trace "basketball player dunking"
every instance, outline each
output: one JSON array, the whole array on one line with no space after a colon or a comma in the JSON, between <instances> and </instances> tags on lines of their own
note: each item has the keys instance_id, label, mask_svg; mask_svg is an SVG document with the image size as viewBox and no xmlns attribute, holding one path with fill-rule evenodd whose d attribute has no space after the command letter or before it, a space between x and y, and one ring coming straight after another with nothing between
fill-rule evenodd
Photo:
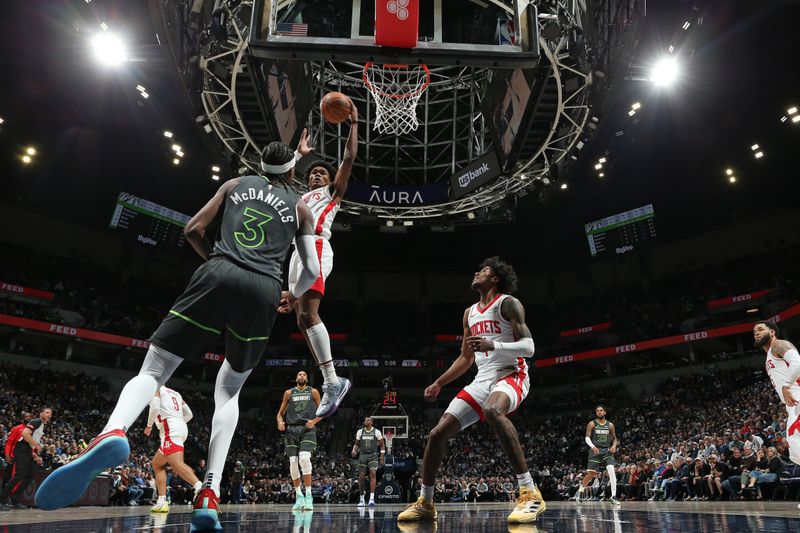
<instances>
[{"instance_id":1,"label":"basketball player dunking","mask_svg":"<svg viewBox=\"0 0 800 533\"><path fill-rule=\"evenodd\" d=\"M800 356L797 349L791 342L777 338L777 326L774 322L766 320L755 323L753 330L754 338L754 346L762 348L766 353L766 359L765 363L766 371L776 391L780 400L785 406L787 412L786 439L789 449L789 456L791 461L796 464L800 464Z\"/></svg>"},{"instance_id":2,"label":"basketball player dunking","mask_svg":"<svg viewBox=\"0 0 800 533\"><path fill-rule=\"evenodd\" d=\"M184 232L190 244L206 262L197 269L187 287L152 337L139 374L126 384L105 427L82 454L47 477L36 493L37 506L47 510L67 506L81 495L99 471L127 461L130 451L126 433L159 388L164 385L185 357L201 358L225 331L225 359L216 377L214 396L215 406L209 445L206 479L195 499L191 531L221 530L218 514L220 483L226 458L239 418L238 398L242 386L260 360L275 320L282 296L291 306L319 277L319 264L316 260L311 211L290 188L296 160L292 148L274 141L263 151L261 165L265 175L253 175L232 179L223 184L209 202L188 222ZM282 268L293 238L297 245L303 265L302 273L290 293L281 293ZM206 237L207 228L221 217L219 235L213 247Z\"/></svg>"},{"instance_id":3,"label":"basketball player dunking","mask_svg":"<svg viewBox=\"0 0 800 533\"><path fill-rule=\"evenodd\" d=\"M435 477L447 442L459 432L480 420L489 423L517 476L521 492L515 508L508 518L510 523L527 523L535 521L546 507L540 492L532 480L516 430L507 415L517 409L528 394L529 388L528 366L525 360L534 354L534 345L530 331L525 322L525 311L521 303L510 295L516 289L517 277L512 267L493 256L483 262L479 271L475 273L471 287L480 293L480 301L466 309L463 316L464 338L460 355L452 364L424 393L426 399L435 400L443 387L465 373L475 363L478 369L475 379L456 395L435 427L430 432L423 459L421 497L398 516L398 521L436 520L437 514L433 501Z\"/></svg>"},{"instance_id":4,"label":"basketball player dunking","mask_svg":"<svg viewBox=\"0 0 800 533\"><path fill-rule=\"evenodd\" d=\"M609 476L609 482L611 493L611 504L616 505L622 505L616 498L617 485L616 480L614 455L618 446L618 442L615 425L606 419L606 408L602 405L596 405L595 410L595 418L586 425L585 441L589 449L587 472L582 481L579 488L574 497L574 501L579 501L586 488L598 473L601 464L607 469Z\"/></svg>"},{"instance_id":5,"label":"basketball player dunking","mask_svg":"<svg viewBox=\"0 0 800 533\"><path fill-rule=\"evenodd\" d=\"M358 142L358 111L351 101L350 130L339 170L324 161L313 162L308 169L308 192L301 197L312 211L316 254L320 268L320 275L311 288L300 297L294 306L297 316L297 324L323 375L322 398L315 415L324 418L333 414L351 387L350 381L345 378L338 378L333 364L329 334L319 315L320 303L325 291L325 282L333 267L333 252L329 240L331 236L331 226L347 189L352 167L357 154ZM300 258L295 251L290 261L289 280L289 289L292 290L300 272ZM313 148L308 145L307 131L303 130L297 151L302 157L312 152ZM282 302L280 313L291 313L291 307Z\"/></svg>"}]
</instances>

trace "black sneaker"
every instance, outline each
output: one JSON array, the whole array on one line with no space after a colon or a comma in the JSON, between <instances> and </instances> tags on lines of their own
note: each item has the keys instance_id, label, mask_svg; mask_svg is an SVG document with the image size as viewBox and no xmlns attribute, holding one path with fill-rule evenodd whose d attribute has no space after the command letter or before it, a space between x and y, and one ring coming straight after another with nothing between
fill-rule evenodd
<instances>
[{"instance_id":1,"label":"black sneaker","mask_svg":"<svg viewBox=\"0 0 800 533\"><path fill-rule=\"evenodd\" d=\"M8 506L12 509L29 509L29 507L21 503L12 501Z\"/></svg>"},{"instance_id":2,"label":"black sneaker","mask_svg":"<svg viewBox=\"0 0 800 533\"><path fill-rule=\"evenodd\" d=\"M12 508L7 505L8 504L0 503L0 512L10 511L11 509Z\"/></svg>"}]
</instances>

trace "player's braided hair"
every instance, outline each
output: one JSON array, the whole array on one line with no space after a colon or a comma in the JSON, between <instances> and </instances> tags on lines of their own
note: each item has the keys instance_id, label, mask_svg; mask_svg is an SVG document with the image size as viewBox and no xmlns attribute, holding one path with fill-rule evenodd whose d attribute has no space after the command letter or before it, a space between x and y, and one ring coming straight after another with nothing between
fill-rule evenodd
<instances>
[{"instance_id":1,"label":"player's braided hair","mask_svg":"<svg viewBox=\"0 0 800 533\"><path fill-rule=\"evenodd\" d=\"M323 167L328 171L331 181L333 181L337 173L337 169L331 164L326 161L320 159L315 161L308 165L304 173L303 177L303 181L307 182L311 172L315 167Z\"/></svg>"},{"instance_id":2,"label":"player's braided hair","mask_svg":"<svg viewBox=\"0 0 800 533\"><path fill-rule=\"evenodd\" d=\"M513 267L511 265L500 260L499 256L494 256L484 260L479 267L481 269L487 266L490 267L495 274L499 278L498 289L503 293L508 294L512 294L516 291L518 279Z\"/></svg>"},{"instance_id":3,"label":"player's braided hair","mask_svg":"<svg viewBox=\"0 0 800 533\"><path fill-rule=\"evenodd\" d=\"M287 145L279 141L273 141L264 148L261 158L263 163L270 165L282 165L288 162L294 158L294 150ZM272 178L276 178L288 183L291 171L283 174L268 174Z\"/></svg>"}]
</instances>

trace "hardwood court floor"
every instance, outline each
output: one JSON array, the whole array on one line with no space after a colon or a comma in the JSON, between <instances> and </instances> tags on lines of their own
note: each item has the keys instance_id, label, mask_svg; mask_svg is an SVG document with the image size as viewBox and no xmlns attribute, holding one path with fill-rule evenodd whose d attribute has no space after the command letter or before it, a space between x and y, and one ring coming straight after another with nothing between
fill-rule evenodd
<instances>
[{"instance_id":1,"label":"hardwood court floor","mask_svg":"<svg viewBox=\"0 0 800 533\"><path fill-rule=\"evenodd\" d=\"M225 532L247 533L256 532L328 533L455 532L573 533L673 532L680 533L800 532L800 513L795 502L698 502L632 502L615 509L606 503L576 503L552 502L536 524L525 526L508 526L506 519L511 504L492 503L482 504L442 504L438 506L439 517L436 523L398 525L396 515L405 506L397 505L383 505L371 510L348 505L316 505L314 512L293 512L288 505L223 505L222 524ZM8 511L0 514L0 533L85 533L150 532L173 533L189 531L190 507L174 506L168 515L151 515L146 506L138 507L85 507L46 512L36 509Z\"/></svg>"}]
</instances>

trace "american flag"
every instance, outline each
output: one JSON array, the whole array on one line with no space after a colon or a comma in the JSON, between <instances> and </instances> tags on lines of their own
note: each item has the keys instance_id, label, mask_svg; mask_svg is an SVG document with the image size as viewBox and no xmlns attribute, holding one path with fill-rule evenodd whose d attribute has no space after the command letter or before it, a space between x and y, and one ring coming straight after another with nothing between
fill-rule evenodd
<instances>
[{"instance_id":1,"label":"american flag","mask_svg":"<svg viewBox=\"0 0 800 533\"><path fill-rule=\"evenodd\" d=\"M292 23L277 23L276 31L278 34L292 36L307 36L308 28L308 24Z\"/></svg>"}]
</instances>

